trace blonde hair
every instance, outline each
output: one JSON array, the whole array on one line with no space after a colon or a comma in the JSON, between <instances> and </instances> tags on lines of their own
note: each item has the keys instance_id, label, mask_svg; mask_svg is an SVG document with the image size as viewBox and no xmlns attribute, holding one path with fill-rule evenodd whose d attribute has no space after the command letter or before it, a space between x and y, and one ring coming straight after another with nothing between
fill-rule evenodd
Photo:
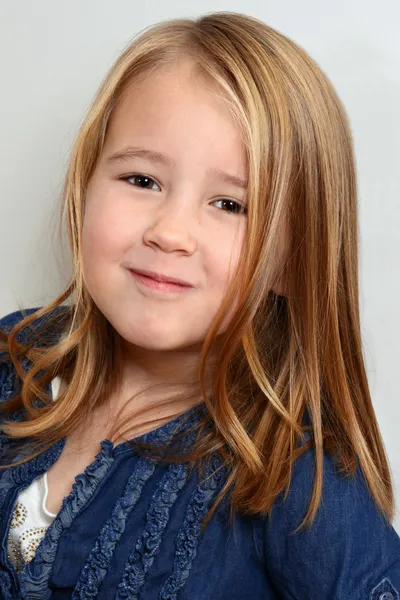
<instances>
[{"instance_id":1,"label":"blonde hair","mask_svg":"<svg viewBox=\"0 0 400 600\"><path fill-rule=\"evenodd\" d=\"M311 446L315 452L315 479L309 509L301 526L312 523L321 498L324 451L334 455L344 472L354 475L358 462L378 508L391 521L395 510L389 466L370 395L362 351L359 309L357 191L352 139L345 111L330 81L308 54L290 39L255 18L235 13L211 13L196 19L173 19L145 29L127 46L106 75L83 122L73 148L63 190L62 215L66 221L74 269L71 282L55 301L25 317L6 335L0 348L10 357L23 383L21 392L3 405L8 412L24 406L28 416L22 422L6 421L1 427L10 438L33 438L41 446L22 460L29 460L65 435L118 385L118 336L103 315L99 314L83 283L81 257L81 234L86 189L102 149L110 116L123 91L153 70L187 57L226 100L242 130L248 156L248 212L246 234L237 273L204 342L199 365L199 384L207 409L208 434L199 437L188 457L195 462L219 450L230 469L227 481L208 517L229 490L233 508L252 514L269 512L277 495L289 488L294 461ZM204 366L220 325L237 297L237 309L221 343L221 349L212 383L212 400L204 383ZM44 388L56 374L69 383L54 404ZM38 319L42 320L41 333L32 336L35 342L18 342L15 336ZM270 259L279 252L281 233L286 226L289 233L284 260L276 263ZM62 338L35 343L62 322L66 333ZM311 440L299 446L304 439L303 418L307 409L311 422ZM288 285L283 297L271 290L279 279ZM66 322L58 309L69 299ZM20 358L29 358L30 368L24 371ZM34 398L42 400L42 407L35 406Z\"/></svg>"}]
</instances>

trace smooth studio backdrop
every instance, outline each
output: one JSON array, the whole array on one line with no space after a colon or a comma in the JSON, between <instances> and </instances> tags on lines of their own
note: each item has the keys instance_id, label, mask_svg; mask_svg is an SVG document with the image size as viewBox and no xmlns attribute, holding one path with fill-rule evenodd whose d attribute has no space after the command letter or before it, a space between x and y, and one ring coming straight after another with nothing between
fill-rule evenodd
<instances>
[{"instance_id":1,"label":"smooth studio backdrop","mask_svg":"<svg viewBox=\"0 0 400 600\"><path fill-rule=\"evenodd\" d=\"M1 270L0 317L18 308L19 303L27 307L41 306L57 295L69 273L69 263L58 249L61 242L56 228L59 197L72 141L86 109L107 70L129 40L144 27L166 18L194 16L217 10L244 12L259 18L301 44L320 65L333 82L348 112L355 144L359 189L360 241L360 296L364 349L372 395L394 476L398 509L395 527L400 533L400 422L399 361L400 318L398 308L400 289L399 251L400 243L400 47L398 31L400 23L400 4L398 0L382 0L378 3L371 0L283 0L243 1L175 0L171 2L123 0L0 0L0 260Z\"/></svg>"}]
</instances>

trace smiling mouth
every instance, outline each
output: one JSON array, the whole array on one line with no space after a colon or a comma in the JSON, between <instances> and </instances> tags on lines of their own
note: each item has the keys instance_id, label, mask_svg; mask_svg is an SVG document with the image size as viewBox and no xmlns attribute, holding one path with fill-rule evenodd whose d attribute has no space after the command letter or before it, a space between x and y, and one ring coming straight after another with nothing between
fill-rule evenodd
<instances>
[{"instance_id":1,"label":"smiling mouth","mask_svg":"<svg viewBox=\"0 0 400 600\"><path fill-rule=\"evenodd\" d=\"M153 279L157 281L169 283L173 283L178 284L183 286L194 287L190 283L184 280L175 277L171 277L160 274L152 271L140 269L133 268L129 269L135 273L136 273Z\"/></svg>"},{"instance_id":2,"label":"smiling mouth","mask_svg":"<svg viewBox=\"0 0 400 600\"><path fill-rule=\"evenodd\" d=\"M141 284L149 288L160 292L169 293L173 292L178 293L186 292L194 288L189 285L183 285L179 283L175 283L170 281L161 281L154 278L132 270L130 272L134 279Z\"/></svg>"}]
</instances>

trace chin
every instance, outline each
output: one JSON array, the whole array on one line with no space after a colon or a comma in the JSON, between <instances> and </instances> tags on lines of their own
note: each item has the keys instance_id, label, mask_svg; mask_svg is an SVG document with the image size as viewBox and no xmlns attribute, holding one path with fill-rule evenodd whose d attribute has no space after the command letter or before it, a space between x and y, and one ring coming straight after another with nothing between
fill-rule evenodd
<instances>
[{"instance_id":1,"label":"chin","mask_svg":"<svg viewBox=\"0 0 400 600\"><path fill-rule=\"evenodd\" d=\"M187 345L187 341L180 336L176 336L176 329L169 331L165 327L145 327L143 322L139 324L138 322L132 323L132 327L127 327L126 321L122 324L110 321L115 329L124 341L128 344L148 350L157 351L170 351Z\"/></svg>"}]
</instances>

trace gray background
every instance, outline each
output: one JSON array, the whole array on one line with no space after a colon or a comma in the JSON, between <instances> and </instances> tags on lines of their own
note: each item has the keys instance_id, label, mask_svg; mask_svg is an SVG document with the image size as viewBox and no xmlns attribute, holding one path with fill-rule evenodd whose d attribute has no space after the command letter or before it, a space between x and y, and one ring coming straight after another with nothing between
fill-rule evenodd
<instances>
[{"instance_id":1,"label":"gray background","mask_svg":"<svg viewBox=\"0 0 400 600\"><path fill-rule=\"evenodd\" d=\"M0 64L1 82L0 105L0 240L1 274L0 316L15 310L20 302L25 306L42 306L57 294L69 271L68 261L63 261L58 234L55 228L60 192L70 147L87 106L106 71L130 39L142 28L165 18L193 16L216 10L243 12L258 17L302 45L330 77L347 109L355 142L359 187L360 227L360 295L364 350L373 400L391 464L396 487L396 500L400 505L400 414L398 384L400 319L398 309L400 285L399 252L400 181L399 170L400 148L400 45L399 41L400 7L398 0L336 0L332 2L318 0L242 1L193 0L190 4L186 1L82 0L0 0ZM400 513L398 509L395 526L400 533Z\"/></svg>"}]
</instances>

